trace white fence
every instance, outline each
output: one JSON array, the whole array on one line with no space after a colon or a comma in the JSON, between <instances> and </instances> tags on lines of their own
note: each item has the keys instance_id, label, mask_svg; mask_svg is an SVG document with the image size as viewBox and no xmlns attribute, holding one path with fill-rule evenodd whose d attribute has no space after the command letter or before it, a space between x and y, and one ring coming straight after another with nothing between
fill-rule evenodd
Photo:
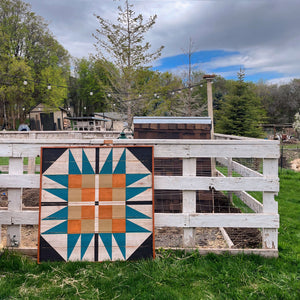
<instances>
[{"instance_id":1,"label":"white fence","mask_svg":"<svg viewBox=\"0 0 300 300\"><path fill-rule=\"evenodd\" d=\"M8 174L0 174L0 188L8 188L8 208L0 210L0 225L8 225L7 234L19 242L21 238L21 225L38 225L38 211L22 210L22 188L40 188L40 174L35 174L35 157L40 156L41 146L70 146L105 145L109 144L118 145L154 145L154 158L181 158L183 162L183 176L154 176L154 189L159 190L183 190L183 196L182 213L155 213L155 227L183 227L183 247L188 248L194 248L196 227L215 227L220 228L222 233L224 227L252 228L261 228L262 242L262 249L230 249L230 241L225 237L229 244L229 248L219 249L206 249L205 252L210 251L217 252L228 251L233 253L240 252L252 252L267 256L278 256L278 234L279 222L278 207L274 197L279 190L278 169L279 145L277 141L272 141L253 139L234 139L221 135L216 135L216 140L124 140L118 139L110 140L90 138L78 138L70 136L62 139L46 138L47 134L44 132L43 138L0 138L0 157L9 157ZM228 191L237 195L247 205L256 213L196 213L196 190ZM219 172L214 177L196 177L196 158L212 158L212 166L215 160L228 167L228 175L232 170L238 173L240 177L226 177ZM262 174L233 161L232 158L256 158L263 159L263 170ZM251 196L245 191L261 191L263 195L263 204ZM24 174L23 158L28 157L28 174Z\"/></svg>"}]
</instances>

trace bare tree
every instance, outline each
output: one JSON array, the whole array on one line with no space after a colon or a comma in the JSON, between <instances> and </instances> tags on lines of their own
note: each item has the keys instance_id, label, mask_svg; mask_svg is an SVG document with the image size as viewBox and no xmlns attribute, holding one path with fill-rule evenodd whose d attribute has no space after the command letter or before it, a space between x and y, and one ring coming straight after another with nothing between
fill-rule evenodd
<instances>
[{"instance_id":1,"label":"bare tree","mask_svg":"<svg viewBox=\"0 0 300 300\"><path fill-rule=\"evenodd\" d=\"M135 12L132 5L126 0L123 7L118 6L119 16L116 24L110 21L96 15L100 25L100 29L98 29L94 35L96 41L95 45L101 58L105 60L110 61L117 67L117 70L113 67L109 69L113 83L115 99L120 105L126 103L127 111L128 125L131 126L133 115L133 100L137 97L133 92L133 87L135 84L135 75L138 68L143 67L159 57L164 46L162 46L154 52L150 52L151 44L148 42L144 42L144 36L147 31L150 30L155 23L157 15L151 16L145 23L142 14L135 16ZM111 66L108 62L107 66Z\"/></svg>"},{"instance_id":2,"label":"bare tree","mask_svg":"<svg viewBox=\"0 0 300 300\"><path fill-rule=\"evenodd\" d=\"M184 54L188 59L188 66L187 71L184 72L182 76L183 80L184 88L181 93L177 96L179 100L178 107L177 105L176 112L177 114L185 116L198 116L202 114L206 109L207 105L203 104L203 100L199 91L194 89L194 85L197 85L202 79L204 73L198 71L194 71L193 68L192 58L195 52L195 46L192 38L189 38L189 42L187 50L183 50Z\"/></svg>"}]
</instances>

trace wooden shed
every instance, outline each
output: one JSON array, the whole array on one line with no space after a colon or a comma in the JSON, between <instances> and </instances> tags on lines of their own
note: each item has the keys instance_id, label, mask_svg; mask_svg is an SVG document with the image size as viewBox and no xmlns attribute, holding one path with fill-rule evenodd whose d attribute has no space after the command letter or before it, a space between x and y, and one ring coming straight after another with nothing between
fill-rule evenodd
<instances>
[{"instance_id":1,"label":"wooden shed","mask_svg":"<svg viewBox=\"0 0 300 300\"><path fill-rule=\"evenodd\" d=\"M133 123L134 125L134 139L210 139L211 135L211 119L207 117L134 117ZM155 212L182 212L182 190L171 191L166 190L155 191ZM156 158L154 161L155 175L169 176L171 175L182 176L184 172L183 168L182 159L178 158ZM196 211L205 213L213 211L213 202L212 191L197 191L196 198ZM197 158L196 167L196 176L202 176L211 177L211 158Z\"/></svg>"},{"instance_id":2,"label":"wooden shed","mask_svg":"<svg viewBox=\"0 0 300 300\"><path fill-rule=\"evenodd\" d=\"M46 131L63 130L64 128L64 120L67 116L67 110L64 109L60 107L59 109L49 107L41 103L40 103L32 109L29 113L30 125L30 129L33 130L42 131Z\"/></svg>"}]
</instances>

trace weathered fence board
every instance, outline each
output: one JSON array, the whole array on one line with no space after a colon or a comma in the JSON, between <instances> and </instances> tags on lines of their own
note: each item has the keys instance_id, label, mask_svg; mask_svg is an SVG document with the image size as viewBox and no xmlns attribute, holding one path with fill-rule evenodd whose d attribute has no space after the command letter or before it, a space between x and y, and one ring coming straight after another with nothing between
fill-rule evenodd
<instances>
[{"instance_id":1,"label":"weathered fence board","mask_svg":"<svg viewBox=\"0 0 300 300\"><path fill-rule=\"evenodd\" d=\"M208 177L199 177L179 176L155 176L155 189L174 189L174 186L179 186L183 190L207 190L214 189L220 191L239 191L243 190L252 191L270 191L279 192L279 182L277 179L269 178L231 177L218 178Z\"/></svg>"},{"instance_id":2,"label":"weathered fence board","mask_svg":"<svg viewBox=\"0 0 300 300\"><path fill-rule=\"evenodd\" d=\"M268 228L279 228L279 214L230 214L226 213L204 214L200 213L196 214L183 214L161 213L159 214L155 214L155 226L160 227L168 227L172 225L174 227L231 227L256 228L258 227Z\"/></svg>"},{"instance_id":3,"label":"weathered fence board","mask_svg":"<svg viewBox=\"0 0 300 300\"><path fill-rule=\"evenodd\" d=\"M230 163L231 170L236 172L242 176L247 177L263 177L263 175L258 172L251 169L241 164L231 160L229 158L225 158L221 157L223 158L217 158L217 161L221 164L228 167Z\"/></svg>"}]
</instances>

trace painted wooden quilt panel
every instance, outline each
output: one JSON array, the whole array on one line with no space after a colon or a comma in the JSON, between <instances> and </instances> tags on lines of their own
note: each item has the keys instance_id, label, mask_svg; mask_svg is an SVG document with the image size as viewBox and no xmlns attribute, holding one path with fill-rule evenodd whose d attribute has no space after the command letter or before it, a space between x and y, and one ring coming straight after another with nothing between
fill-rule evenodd
<instances>
[{"instance_id":1,"label":"painted wooden quilt panel","mask_svg":"<svg viewBox=\"0 0 300 300\"><path fill-rule=\"evenodd\" d=\"M127 260L152 257L154 253L153 232L153 206L152 147L138 147L93 147L59 148L42 148L42 152L39 239L39 261L86 261Z\"/></svg>"}]
</instances>

